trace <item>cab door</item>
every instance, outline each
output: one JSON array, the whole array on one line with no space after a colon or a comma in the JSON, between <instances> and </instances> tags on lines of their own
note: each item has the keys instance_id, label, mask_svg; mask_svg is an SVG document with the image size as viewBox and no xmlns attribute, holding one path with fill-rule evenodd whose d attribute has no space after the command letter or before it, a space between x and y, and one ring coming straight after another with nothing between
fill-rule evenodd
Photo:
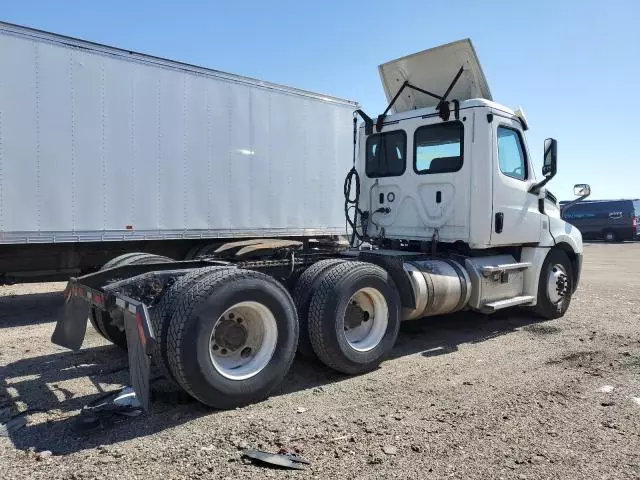
<instances>
[{"instance_id":1,"label":"cab door","mask_svg":"<svg viewBox=\"0 0 640 480\"><path fill-rule=\"evenodd\" d=\"M536 183L520 123L518 118L501 114L495 114L492 122L493 152L493 207L491 241L492 246L532 243L540 242L543 215L539 212L538 201L538 196L529 192L530 187Z\"/></svg>"}]
</instances>

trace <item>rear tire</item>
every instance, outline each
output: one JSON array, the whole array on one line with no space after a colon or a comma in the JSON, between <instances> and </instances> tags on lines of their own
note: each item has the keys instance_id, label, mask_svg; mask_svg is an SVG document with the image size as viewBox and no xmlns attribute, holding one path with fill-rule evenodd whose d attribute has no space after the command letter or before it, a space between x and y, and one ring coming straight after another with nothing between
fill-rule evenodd
<instances>
[{"instance_id":1,"label":"rear tire","mask_svg":"<svg viewBox=\"0 0 640 480\"><path fill-rule=\"evenodd\" d=\"M138 258L145 258L151 256L158 256L152 254L141 252L133 252L118 256L106 262L100 270L105 270L110 268L114 268L118 266L121 266L129 264Z\"/></svg>"},{"instance_id":2,"label":"rear tire","mask_svg":"<svg viewBox=\"0 0 640 480\"><path fill-rule=\"evenodd\" d=\"M194 258L209 256L210 256L214 255L216 250L221 246L221 243L210 243L202 246L199 250Z\"/></svg>"},{"instance_id":3,"label":"rear tire","mask_svg":"<svg viewBox=\"0 0 640 480\"><path fill-rule=\"evenodd\" d=\"M197 282L180 297L176 308L171 318L167 338L167 353L171 371L182 388L201 402L212 407L222 409L234 408L264 399L282 380L288 371L293 360L298 338L298 325L295 307L287 290L273 278L255 271L222 268ZM245 314L237 313L232 317L229 312L234 309Z\"/></svg>"},{"instance_id":4,"label":"rear tire","mask_svg":"<svg viewBox=\"0 0 640 480\"><path fill-rule=\"evenodd\" d=\"M125 330L118 325L123 325L123 318L114 318L108 312L92 307L90 312L89 319L92 325L101 336L123 350L127 350L127 344ZM135 252L122 255L108 261L101 269L102 270L128 265L146 264L153 263L166 263L172 261L170 258L158 255L140 252Z\"/></svg>"},{"instance_id":5,"label":"rear tire","mask_svg":"<svg viewBox=\"0 0 640 480\"><path fill-rule=\"evenodd\" d=\"M313 294L317 289L325 273L332 267L346 261L345 259L326 259L318 262L312 265L303 272L297 281L293 293L293 298L298 312L299 328L298 351L306 358L312 360L317 359L310 340L308 324L309 308Z\"/></svg>"},{"instance_id":6,"label":"rear tire","mask_svg":"<svg viewBox=\"0 0 640 480\"><path fill-rule=\"evenodd\" d=\"M312 298L309 310L309 335L315 353L324 364L342 373L357 374L374 370L393 348L399 331L401 302L399 294L392 279L384 269L376 265L362 262L347 262L334 266L326 272Z\"/></svg>"},{"instance_id":7,"label":"rear tire","mask_svg":"<svg viewBox=\"0 0 640 480\"><path fill-rule=\"evenodd\" d=\"M176 385L178 383L171 372L167 352L167 344L166 340L171 317L182 296L190 288L202 278L210 274L211 272L225 267L206 267L192 271L178 278L163 294L158 303L150 310L150 317L155 336L156 341L151 353L153 362L163 376L172 383Z\"/></svg>"},{"instance_id":8,"label":"rear tire","mask_svg":"<svg viewBox=\"0 0 640 480\"><path fill-rule=\"evenodd\" d=\"M187 253L184 258L186 260L192 260L196 259L199 252L202 247L202 244L197 244L189 249Z\"/></svg>"},{"instance_id":9,"label":"rear tire","mask_svg":"<svg viewBox=\"0 0 640 480\"><path fill-rule=\"evenodd\" d=\"M614 231L609 230L604 232L603 237L604 241L608 242L609 243L617 242L618 238Z\"/></svg>"},{"instance_id":10,"label":"rear tire","mask_svg":"<svg viewBox=\"0 0 640 480\"><path fill-rule=\"evenodd\" d=\"M574 280L573 268L568 256L564 251L556 248L550 250L545 259L542 267L539 280L537 304L534 308L534 312L539 316L545 319L554 319L562 317L566 312L569 306L573 292Z\"/></svg>"}]
</instances>

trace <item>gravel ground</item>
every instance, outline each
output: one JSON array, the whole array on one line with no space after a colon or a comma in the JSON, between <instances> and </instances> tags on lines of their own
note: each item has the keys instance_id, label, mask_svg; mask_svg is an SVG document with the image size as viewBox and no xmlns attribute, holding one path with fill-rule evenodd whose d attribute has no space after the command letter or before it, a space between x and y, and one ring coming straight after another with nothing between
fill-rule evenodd
<instances>
[{"instance_id":1,"label":"gravel ground","mask_svg":"<svg viewBox=\"0 0 640 480\"><path fill-rule=\"evenodd\" d=\"M75 420L81 406L127 383L126 358L117 348L107 345L90 326L83 349L75 354L51 344L49 340L61 306L63 283L0 286L0 421L5 421L20 411L31 409L25 427L0 440L0 477L11 479L41 478L72 479L109 478L319 478L523 478L640 478L640 298L640 244L587 244L582 283L565 318L541 323L519 311L487 317L468 313L405 324L392 355L376 372L357 377L340 376L319 365L297 360L282 387L267 401L234 411L218 412L158 391L151 414L133 418L119 417L90 432L78 432ZM274 470L242 463L239 449L246 444L273 451L298 448L312 463L306 472Z\"/></svg>"}]
</instances>

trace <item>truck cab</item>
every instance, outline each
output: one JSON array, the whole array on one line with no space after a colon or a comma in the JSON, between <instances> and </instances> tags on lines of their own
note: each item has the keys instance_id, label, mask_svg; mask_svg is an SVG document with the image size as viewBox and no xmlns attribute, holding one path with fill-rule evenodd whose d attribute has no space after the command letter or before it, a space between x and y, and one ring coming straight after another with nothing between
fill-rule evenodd
<instances>
[{"instance_id":1,"label":"truck cab","mask_svg":"<svg viewBox=\"0 0 640 480\"><path fill-rule=\"evenodd\" d=\"M525 245L551 246L559 242L567 242L575 252L581 252L581 236L578 230L560 219L554 198L544 188L545 176L536 175L526 140L527 121L522 111L516 111L494 102L470 40L463 40L390 62L379 67L387 98L393 103L393 113L379 117L374 129L367 134L366 124L360 128L358 166L362 179L361 206L368 212L367 235L376 238L392 238L413 241L462 242L472 250ZM444 92L460 68L461 73L449 93L449 112L441 113L440 99L418 90ZM550 150L544 163L548 176L555 173L555 140L549 140ZM398 90L405 83L419 88Z\"/></svg>"}]
</instances>

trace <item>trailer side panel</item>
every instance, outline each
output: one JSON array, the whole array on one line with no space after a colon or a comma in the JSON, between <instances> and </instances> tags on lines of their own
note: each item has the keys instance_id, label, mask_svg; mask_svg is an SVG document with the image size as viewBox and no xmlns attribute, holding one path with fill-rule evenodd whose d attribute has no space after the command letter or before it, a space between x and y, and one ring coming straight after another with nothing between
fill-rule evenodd
<instances>
[{"instance_id":1,"label":"trailer side panel","mask_svg":"<svg viewBox=\"0 0 640 480\"><path fill-rule=\"evenodd\" d=\"M0 243L7 244L275 236L339 235L345 231L341 184L351 164L353 103L303 91L0 23L0 214Z\"/></svg>"}]
</instances>

